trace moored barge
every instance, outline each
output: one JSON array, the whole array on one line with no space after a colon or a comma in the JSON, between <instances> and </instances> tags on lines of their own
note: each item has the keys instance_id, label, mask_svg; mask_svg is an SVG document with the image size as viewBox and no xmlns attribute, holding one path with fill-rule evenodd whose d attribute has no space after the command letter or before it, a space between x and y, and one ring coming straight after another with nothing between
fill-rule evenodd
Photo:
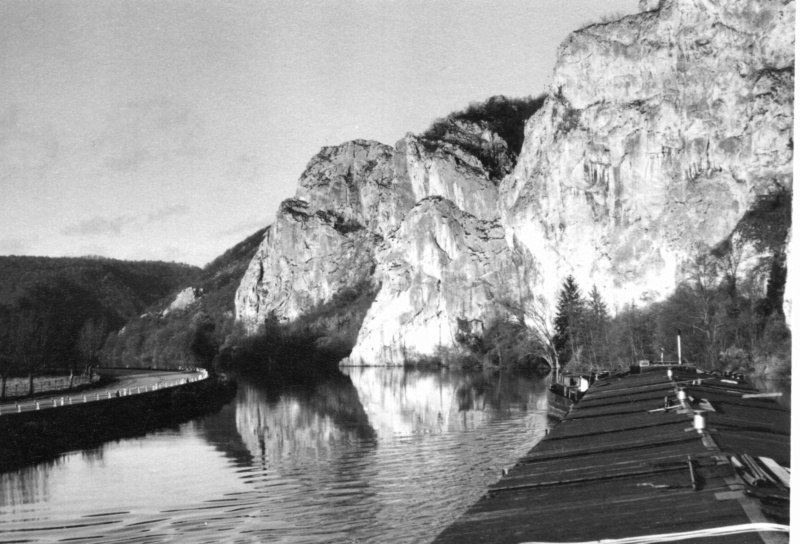
<instances>
[{"instance_id":1,"label":"moored barge","mask_svg":"<svg viewBox=\"0 0 800 544\"><path fill-rule=\"evenodd\" d=\"M438 536L435 543L486 542L498 543L655 542L671 541L725 544L789 543L790 411L776 402L773 394L757 391L735 376L716 376L683 366L655 367L597 380L559 423L460 518Z\"/></svg>"}]
</instances>

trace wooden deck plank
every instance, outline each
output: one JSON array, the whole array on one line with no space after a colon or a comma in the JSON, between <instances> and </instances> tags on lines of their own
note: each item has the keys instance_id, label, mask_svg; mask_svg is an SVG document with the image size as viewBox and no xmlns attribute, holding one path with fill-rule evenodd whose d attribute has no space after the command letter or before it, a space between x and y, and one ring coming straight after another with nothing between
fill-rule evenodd
<instances>
[{"instance_id":1,"label":"wooden deck plank","mask_svg":"<svg viewBox=\"0 0 800 544\"><path fill-rule=\"evenodd\" d=\"M490 486L485 496L435 539L435 543L478 542L507 543L536 542L573 542L687 531L748 523L752 520L741 504L747 504L749 513L759 510L759 502L731 489L742 489L740 484L730 487L737 477L724 452L763 455L766 450L783 466L788 466L790 413L760 399L741 399L742 386L728 390L723 382L710 386L686 385L693 398L708 398L717 411L708 414L708 433L704 435L692 429L692 413L647 412L664 406L663 396L674 397L675 384L660 370L626 377L616 376L596 383L557 426L496 483ZM681 542L744 544L763 543L758 533L689 540ZM677 371L677 380L694 379L697 374Z\"/></svg>"},{"instance_id":2,"label":"wooden deck plank","mask_svg":"<svg viewBox=\"0 0 800 544\"><path fill-rule=\"evenodd\" d=\"M534 463L521 462L514 466L504 478L492 485L489 489L511 485L523 485L547 481L562 481L589 477L597 474L641 470L651 467L656 469L671 463L685 463L688 455L701 456L707 452L701 441L697 441L693 444L665 445L638 452L634 455L628 456L617 451L578 457L557 458Z\"/></svg>"},{"instance_id":3,"label":"wooden deck plank","mask_svg":"<svg viewBox=\"0 0 800 544\"><path fill-rule=\"evenodd\" d=\"M653 429L653 433L659 431L654 427L662 427L671 425L679 422L685 424L686 420L685 415L673 412L645 413L633 413L614 418L604 418L600 420L589 418L575 418L568 420L564 420L550 431L546 439L573 439L590 437L602 433L622 432L631 430L647 428Z\"/></svg>"}]
</instances>

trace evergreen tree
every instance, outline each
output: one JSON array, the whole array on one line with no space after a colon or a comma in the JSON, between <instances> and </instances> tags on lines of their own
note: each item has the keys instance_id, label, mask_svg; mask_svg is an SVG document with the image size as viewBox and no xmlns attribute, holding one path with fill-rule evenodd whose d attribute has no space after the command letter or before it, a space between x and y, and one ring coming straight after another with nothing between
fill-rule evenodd
<instances>
[{"instance_id":1,"label":"evergreen tree","mask_svg":"<svg viewBox=\"0 0 800 544\"><path fill-rule=\"evenodd\" d=\"M609 332L610 316L605 302L595 284L594 285L587 301L587 316L586 331L589 353L592 365L604 365L608 363L610 358L608 336Z\"/></svg>"},{"instance_id":2,"label":"evergreen tree","mask_svg":"<svg viewBox=\"0 0 800 544\"><path fill-rule=\"evenodd\" d=\"M585 327L586 302L583 298L574 277L570 275L566 279L559 294L555 324L556 333L554 342L560 365L568 364L574 357L579 358L582 345L581 332Z\"/></svg>"}]
</instances>

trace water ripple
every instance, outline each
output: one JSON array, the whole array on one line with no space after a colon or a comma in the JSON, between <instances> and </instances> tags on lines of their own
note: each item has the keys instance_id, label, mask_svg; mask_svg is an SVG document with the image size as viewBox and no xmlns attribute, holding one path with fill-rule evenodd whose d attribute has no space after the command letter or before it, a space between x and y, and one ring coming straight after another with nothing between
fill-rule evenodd
<instances>
[{"instance_id":1,"label":"water ripple","mask_svg":"<svg viewBox=\"0 0 800 544\"><path fill-rule=\"evenodd\" d=\"M309 388L275 392L243 380L237 399L221 412L170 431L110 444L89 455L75 452L49 465L39 465L0 477L0 542L111 542L137 544L180 542L374 543L390 541L394 544L428 542L485 492L486 487L545 435L544 382L533 378L502 379L486 375L413 373L395 369L362 369L334 382L320 382Z\"/></svg>"}]
</instances>

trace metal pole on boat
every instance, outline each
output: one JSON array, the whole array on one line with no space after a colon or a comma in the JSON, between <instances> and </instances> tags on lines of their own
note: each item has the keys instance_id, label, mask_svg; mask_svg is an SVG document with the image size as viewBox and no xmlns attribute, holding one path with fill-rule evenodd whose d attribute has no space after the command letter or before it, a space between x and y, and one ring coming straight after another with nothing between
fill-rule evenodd
<instances>
[{"instance_id":1,"label":"metal pole on boat","mask_svg":"<svg viewBox=\"0 0 800 544\"><path fill-rule=\"evenodd\" d=\"M678 364L680 365L682 364L681 343L681 334L680 329L678 329L677 334L677 346L678 360Z\"/></svg>"}]
</instances>

